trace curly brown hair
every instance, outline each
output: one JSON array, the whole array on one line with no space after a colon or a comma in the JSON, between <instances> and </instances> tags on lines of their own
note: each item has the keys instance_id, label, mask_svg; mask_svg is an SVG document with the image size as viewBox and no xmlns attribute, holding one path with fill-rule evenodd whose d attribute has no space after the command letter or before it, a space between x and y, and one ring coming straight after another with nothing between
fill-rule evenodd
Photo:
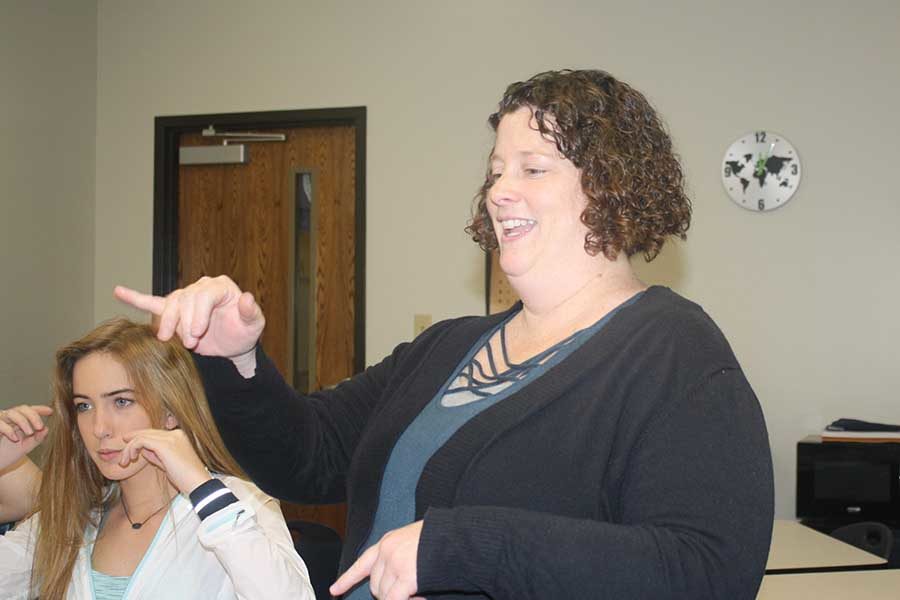
<instances>
[{"instance_id":1,"label":"curly brown hair","mask_svg":"<svg viewBox=\"0 0 900 600\"><path fill-rule=\"evenodd\" d=\"M630 257L640 251L649 262L657 256L668 236L673 235L685 239L691 216L691 204L685 193L681 165L673 152L671 140L655 111L641 93L601 70L562 70L540 73L526 81L513 83L506 90L497 110L487 120L495 132L502 117L523 107L531 109L539 132L555 143L559 151L582 172L582 188L589 202L580 219L588 228L584 248L592 257L600 252L613 261L622 250ZM475 197L473 217L466 230L484 250L496 249L498 244L487 208L488 195L493 181L489 165L484 183Z\"/></svg>"}]
</instances>

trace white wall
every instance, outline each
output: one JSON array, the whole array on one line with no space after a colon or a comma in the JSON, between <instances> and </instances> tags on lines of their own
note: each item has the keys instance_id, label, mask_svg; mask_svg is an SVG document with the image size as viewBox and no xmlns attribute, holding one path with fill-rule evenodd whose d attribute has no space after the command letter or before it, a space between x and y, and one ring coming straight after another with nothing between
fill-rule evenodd
<instances>
[{"instance_id":1,"label":"white wall","mask_svg":"<svg viewBox=\"0 0 900 600\"><path fill-rule=\"evenodd\" d=\"M0 348L0 408L27 402L48 402L54 350L60 345L84 332L92 323L94 311L94 157L96 86L96 2L4 0L0 8L0 215L0 329L4 338Z\"/></svg>"},{"instance_id":2,"label":"white wall","mask_svg":"<svg viewBox=\"0 0 900 600\"><path fill-rule=\"evenodd\" d=\"M506 84L545 69L567 67L603 67L647 93L668 121L688 174L696 211L688 243L671 246L657 262L640 270L648 280L664 282L704 305L725 331L760 398L768 420L775 458L778 514L786 518L794 509L794 442L834 418L849 416L900 422L896 341L900 328L897 309L900 205L895 186L900 126L894 111L900 104L900 5L893 0L760 2L742 7L712 0L681 2L474 1L330 2L128 2L100 0L99 9L95 319L121 311L109 294L114 283L151 288L153 116L362 105L368 106L367 360L376 360L411 334L413 313L427 312L438 318L484 310L482 257L462 232L491 141L485 121ZM718 179L723 150L739 135L761 127L781 132L798 147L806 175L792 203L770 214L754 214L731 205Z\"/></svg>"}]
</instances>

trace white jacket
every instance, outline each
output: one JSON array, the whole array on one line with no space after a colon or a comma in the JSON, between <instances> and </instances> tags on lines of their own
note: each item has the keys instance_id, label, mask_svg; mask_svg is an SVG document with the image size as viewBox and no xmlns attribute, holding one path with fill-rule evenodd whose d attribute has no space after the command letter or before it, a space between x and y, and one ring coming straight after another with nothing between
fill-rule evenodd
<instances>
[{"instance_id":1,"label":"white jacket","mask_svg":"<svg viewBox=\"0 0 900 600\"><path fill-rule=\"evenodd\" d=\"M123 600L275 600L315 600L305 564L297 554L277 502L250 483L228 475L219 477L239 500L201 521L184 495L177 496L133 575ZM29 598L28 588L31 575L34 538L39 515L34 516L0 538L0 598L22 600ZM66 600L92 600L94 595L91 577L91 556L96 530L90 526L85 536L86 542L76 561Z\"/></svg>"}]
</instances>

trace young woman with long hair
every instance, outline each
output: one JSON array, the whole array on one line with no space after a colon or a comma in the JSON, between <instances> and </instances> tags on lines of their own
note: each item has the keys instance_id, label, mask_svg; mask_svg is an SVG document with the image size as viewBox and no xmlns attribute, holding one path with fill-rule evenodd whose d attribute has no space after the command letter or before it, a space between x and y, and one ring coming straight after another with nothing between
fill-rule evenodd
<instances>
[{"instance_id":1,"label":"young woman with long hair","mask_svg":"<svg viewBox=\"0 0 900 600\"><path fill-rule=\"evenodd\" d=\"M305 565L297 554L277 503L249 482L217 434L193 360L180 343L158 341L152 327L115 318L57 352L53 407L23 406L0 412L0 518L16 519L26 507L32 516L0 539L0 594L4 598L74 599L79 598L286 598L313 599ZM47 438L43 473L24 455ZM42 420L54 412L56 423L46 428Z\"/></svg>"}]
</instances>

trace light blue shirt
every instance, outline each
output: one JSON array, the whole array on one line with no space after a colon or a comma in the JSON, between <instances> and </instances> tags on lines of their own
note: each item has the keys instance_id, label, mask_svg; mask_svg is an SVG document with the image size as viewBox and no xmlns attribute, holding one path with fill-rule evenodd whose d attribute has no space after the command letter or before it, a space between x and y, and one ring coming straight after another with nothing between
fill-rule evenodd
<instances>
[{"instance_id":1,"label":"light blue shirt","mask_svg":"<svg viewBox=\"0 0 900 600\"><path fill-rule=\"evenodd\" d=\"M111 576L92 569L91 573L94 591L94 596L96 600L121 600L124 596L126 590L130 582L130 576Z\"/></svg>"}]
</instances>

